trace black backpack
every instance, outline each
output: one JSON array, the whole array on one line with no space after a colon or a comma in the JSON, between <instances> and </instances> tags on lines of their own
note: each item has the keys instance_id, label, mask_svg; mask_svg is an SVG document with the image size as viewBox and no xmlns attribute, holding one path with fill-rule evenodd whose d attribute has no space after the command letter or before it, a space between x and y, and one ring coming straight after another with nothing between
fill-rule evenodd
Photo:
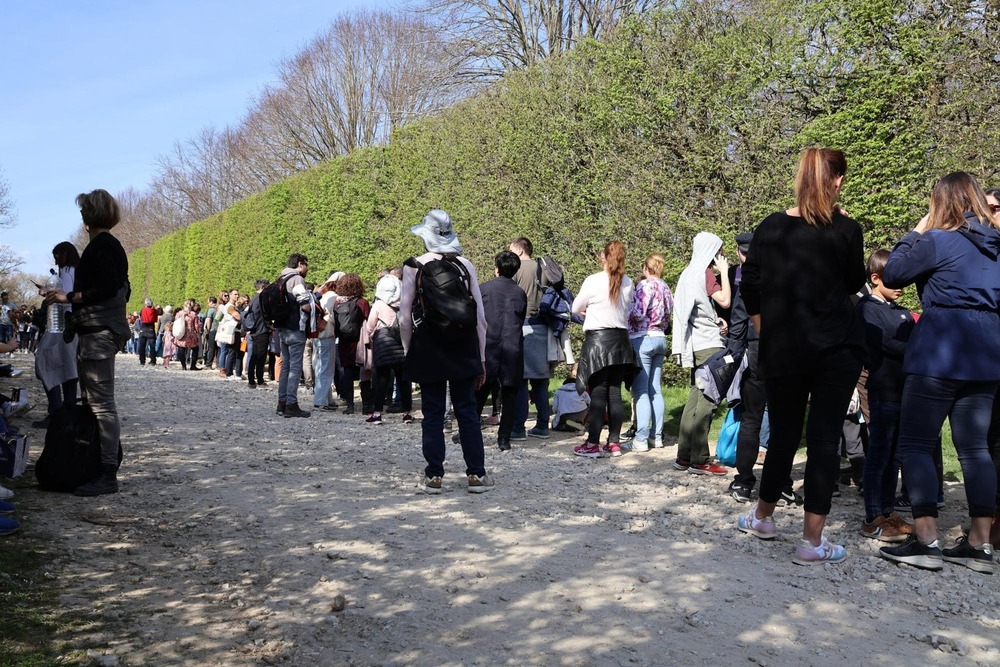
<instances>
[{"instance_id":1,"label":"black backpack","mask_svg":"<svg viewBox=\"0 0 1000 667\"><path fill-rule=\"evenodd\" d=\"M258 296L261 313L265 321L280 328L286 325L293 311L293 299L286 289L286 282L296 274L292 273L282 278L280 277L263 289Z\"/></svg>"},{"instance_id":2,"label":"black backpack","mask_svg":"<svg viewBox=\"0 0 1000 667\"><path fill-rule=\"evenodd\" d=\"M447 342L457 342L475 334L478 322L476 302L471 292L471 275L455 253L444 253L442 257L422 264L412 257L406 261L405 265L417 269L416 288L419 308L415 308L414 323L418 328L426 325L433 336Z\"/></svg>"},{"instance_id":3,"label":"black backpack","mask_svg":"<svg viewBox=\"0 0 1000 667\"><path fill-rule=\"evenodd\" d=\"M334 310L335 334L341 343L354 343L360 340L362 326L364 318L355 297L335 305Z\"/></svg>"},{"instance_id":4,"label":"black backpack","mask_svg":"<svg viewBox=\"0 0 1000 667\"><path fill-rule=\"evenodd\" d=\"M101 475L102 471L101 452L97 420L89 405L82 403L67 403L50 415L43 449L35 465L35 475L40 487L45 491L72 492L81 485ZM118 465L122 461L123 451L119 441L118 454Z\"/></svg>"}]
</instances>

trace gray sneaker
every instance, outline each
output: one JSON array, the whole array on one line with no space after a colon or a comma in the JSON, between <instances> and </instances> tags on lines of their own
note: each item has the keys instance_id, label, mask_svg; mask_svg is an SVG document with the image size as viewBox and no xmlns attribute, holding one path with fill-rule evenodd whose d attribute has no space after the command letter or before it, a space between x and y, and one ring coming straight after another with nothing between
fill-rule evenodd
<instances>
[{"instance_id":1,"label":"gray sneaker","mask_svg":"<svg viewBox=\"0 0 1000 667\"><path fill-rule=\"evenodd\" d=\"M483 476L469 475L468 478L468 493L483 493L492 490L495 485L493 478L488 474L484 474Z\"/></svg>"}]
</instances>

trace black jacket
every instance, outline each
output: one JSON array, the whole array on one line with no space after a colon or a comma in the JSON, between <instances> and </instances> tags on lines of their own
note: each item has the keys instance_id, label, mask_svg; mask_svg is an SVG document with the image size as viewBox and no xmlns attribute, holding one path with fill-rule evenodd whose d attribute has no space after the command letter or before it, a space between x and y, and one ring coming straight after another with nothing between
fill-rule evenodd
<instances>
[{"instance_id":1,"label":"black jacket","mask_svg":"<svg viewBox=\"0 0 1000 667\"><path fill-rule=\"evenodd\" d=\"M858 303L857 311L864 325L868 350L868 377L866 383L870 402L901 403L904 378L903 364L907 343L915 325L914 319L908 310L894 303L890 304L868 294Z\"/></svg>"},{"instance_id":2,"label":"black jacket","mask_svg":"<svg viewBox=\"0 0 1000 667\"><path fill-rule=\"evenodd\" d=\"M524 351L524 342L522 329L527 307L527 298L525 293L513 280L503 277L498 277L480 285L485 317L487 322L486 347L486 373L487 381L497 380L503 386L517 386L523 381Z\"/></svg>"},{"instance_id":3,"label":"black jacket","mask_svg":"<svg viewBox=\"0 0 1000 667\"><path fill-rule=\"evenodd\" d=\"M576 383L578 393L583 394L590 385L591 376L605 368L617 365L625 366L625 386L630 387L639 369L631 343L626 329L613 329L587 330L580 355Z\"/></svg>"},{"instance_id":4,"label":"black jacket","mask_svg":"<svg viewBox=\"0 0 1000 667\"><path fill-rule=\"evenodd\" d=\"M131 332L126 315L126 303L130 294L127 256L120 242L111 233L103 232L92 239L83 252L75 272L74 291L80 294L82 302L74 305L73 318L75 329L81 333L111 330L123 341L130 337Z\"/></svg>"}]
</instances>

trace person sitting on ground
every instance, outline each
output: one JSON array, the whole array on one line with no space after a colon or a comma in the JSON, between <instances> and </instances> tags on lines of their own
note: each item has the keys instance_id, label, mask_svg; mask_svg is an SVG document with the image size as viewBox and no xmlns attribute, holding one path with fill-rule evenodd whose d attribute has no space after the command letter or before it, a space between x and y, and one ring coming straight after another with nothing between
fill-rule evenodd
<instances>
[{"instance_id":1,"label":"person sitting on ground","mask_svg":"<svg viewBox=\"0 0 1000 667\"><path fill-rule=\"evenodd\" d=\"M576 388L576 367L574 366L573 372L565 379L563 384L554 392L552 403L552 429L556 431L577 433L581 430L570 424L571 421L577 424L584 425L588 423L590 400L590 396L588 392L579 393Z\"/></svg>"}]
</instances>

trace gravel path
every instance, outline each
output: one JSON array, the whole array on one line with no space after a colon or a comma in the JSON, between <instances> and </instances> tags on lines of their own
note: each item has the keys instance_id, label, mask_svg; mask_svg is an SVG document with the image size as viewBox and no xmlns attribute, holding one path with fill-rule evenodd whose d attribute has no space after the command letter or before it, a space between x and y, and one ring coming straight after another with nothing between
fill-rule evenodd
<instances>
[{"instance_id":1,"label":"gravel path","mask_svg":"<svg viewBox=\"0 0 1000 667\"><path fill-rule=\"evenodd\" d=\"M126 457L120 477L123 493L90 499L44 493L23 481L18 494L26 532L54 554L49 575L62 583L64 606L95 612L103 625L67 640L106 665L432 665L713 665L1000 664L1000 577L984 576L954 565L937 574L899 567L875 557L879 544L856 533L863 505L853 490L836 500L827 533L851 552L844 565L806 568L790 563L801 512L778 509L779 538L769 544L737 532L734 523L742 507L723 494L728 480L673 472L674 447L594 461L571 456L571 439L530 440L503 454L495 448L495 429L486 430L487 465L498 481L494 492L466 494L459 448L451 445L443 495L421 494L420 423L407 426L392 414L381 427L366 426L362 417L317 412L309 420L274 416L275 390L222 382L214 373L138 367L135 357L119 356L117 380ZM962 488L951 484L941 524L953 539L966 511ZM33 446L33 459L41 449L41 433Z\"/></svg>"}]
</instances>

